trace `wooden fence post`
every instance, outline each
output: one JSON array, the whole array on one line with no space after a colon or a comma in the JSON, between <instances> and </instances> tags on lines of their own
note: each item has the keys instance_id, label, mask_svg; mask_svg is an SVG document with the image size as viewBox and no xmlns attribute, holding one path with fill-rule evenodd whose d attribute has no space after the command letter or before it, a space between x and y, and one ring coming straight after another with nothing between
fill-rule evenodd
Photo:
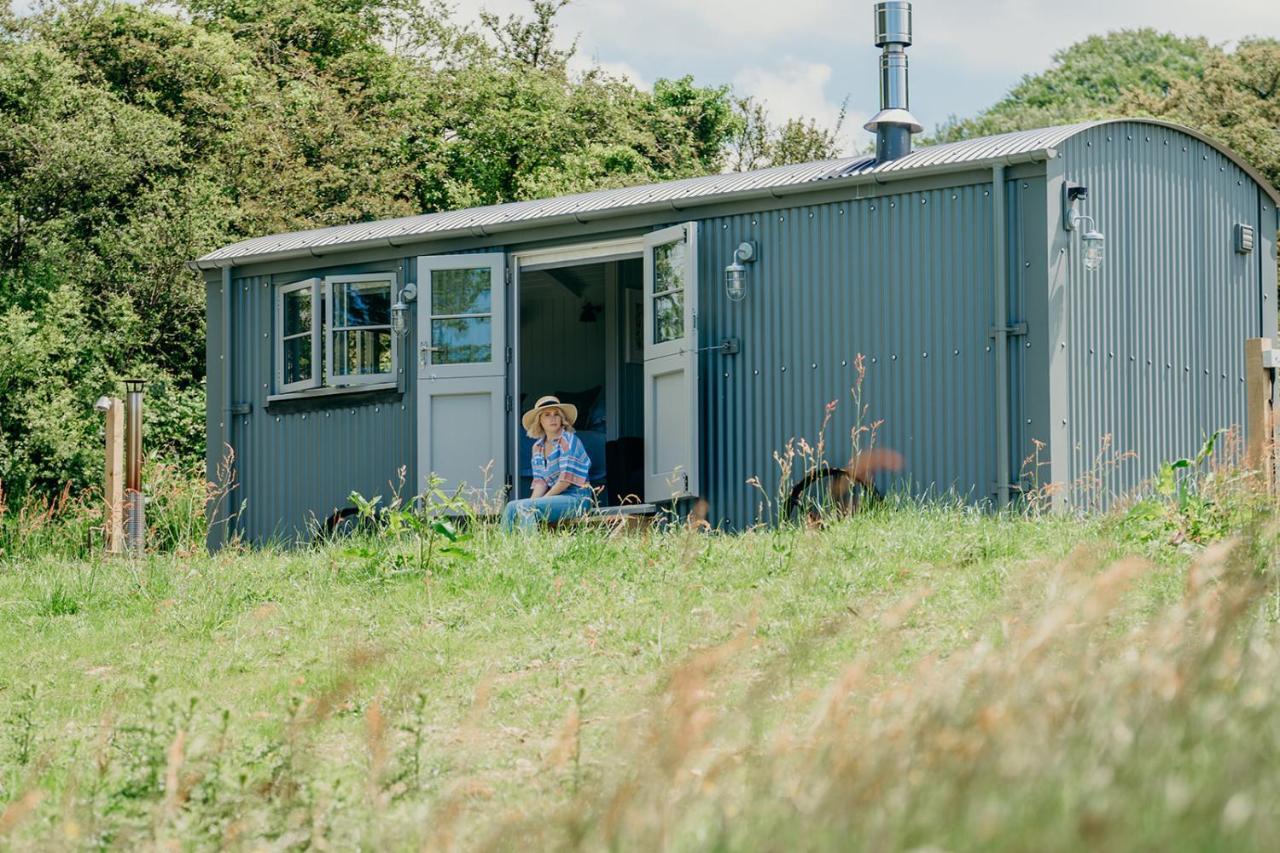
<instances>
[{"instance_id":1,"label":"wooden fence post","mask_svg":"<svg viewBox=\"0 0 1280 853\"><path fill-rule=\"evenodd\" d=\"M1272 362L1271 340L1267 338L1251 338L1245 342L1246 417L1245 430L1246 449L1245 464L1248 469L1256 472L1269 492L1275 489L1275 444L1272 434Z\"/></svg>"},{"instance_id":2,"label":"wooden fence post","mask_svg":"<svg viewBox=\"0 0 1280 853\"><path fill-rule=\"evenodd\" d=\"M124 403L119 399L111 398L106 414L105 496L106 502L106 549L108 554L121 554L124 549L124 526L123 522L124 500Z\"/></svg>"}]
</instances>

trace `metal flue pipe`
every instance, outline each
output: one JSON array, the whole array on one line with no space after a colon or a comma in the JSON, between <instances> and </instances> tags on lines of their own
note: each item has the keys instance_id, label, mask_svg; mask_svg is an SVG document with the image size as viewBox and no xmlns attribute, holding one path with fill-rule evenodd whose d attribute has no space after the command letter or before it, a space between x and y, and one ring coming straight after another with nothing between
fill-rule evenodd
<instances>
[{"instance_id":1,"label":"metal flue pipe","mask_svg":"<svg viewBox=\"0 0 1280 853\"><path fill-rule=\"evenodd\" d=\"M882 49L880 68L880 111L863 127L876 134L876 162L891 161L905 156L911 152L911 135L922 131L923 127L909 111L908 61L905 50L912 44L912 5L906 0L889 0L875 4L875 44Z\"/></svg>"},{"instance_id":2,"label":"metal flue pipe","mask_svg":"<svg viewBox=\"0 0 1280 853\"><path fill-rule=\"evenodd\" d=\"M126 387L125 418L126 422L125 437L125 503L127 510L125 538L128 551L137 555L144 551L146 530L141 478L143 443L143 397L145 382L140 379L126 379L124 383Z\"/></svg>"}]
</instances>

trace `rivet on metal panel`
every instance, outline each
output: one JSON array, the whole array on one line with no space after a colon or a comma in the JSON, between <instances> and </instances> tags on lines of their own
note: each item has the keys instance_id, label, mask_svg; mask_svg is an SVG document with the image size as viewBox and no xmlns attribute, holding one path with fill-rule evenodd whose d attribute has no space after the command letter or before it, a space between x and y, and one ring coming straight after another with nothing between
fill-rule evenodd
<instances>
[{"instance_id":1,"label":"rivet on metal panel","mask_svg":"<svg viewBox=\"0 0 1280 853\"><path fill-rule=\"evenodd\" d=\"M306 420L307 418L307 414L303 413L301 417L302 420Z\"/></svg>"},{"instance_id":2,"label":"rivet on metal panel","mask_svg":"<svg viewBox=\"0 0 1280 853\"><path fill-rule=\"evenodd\" d=\"M989 353L992 351L992 348L989 344L986 348L986 352Z\"/></svg>"},{"instance_id":3,"label":"rivet on metal panel","mask_svg":"<svg viewBox=\"0 0 1280 853\"><path fill-rule=\"evenodd\" d=\"M922 358L927 359L928 357L928 353L927 351L922 353Z\"/></svg>"},{"instance_id":4,"label":"rivet on metal panel","mask_svg":"<svg viewBox=\"0 0 1280 853\"><path fill-rule=\"evenodd\" d=\"M958 195L956 194L952 194L951 197L952 200L958 200Z\"/></svg>"},{"instance_id":5,"label":"rivet on metal panel","mask_svg":"<svg viewBox=\"0 0 1280 853\"><path fill-rule=\"evenodd\" d=\"M220 361L224 359L224 356L220 354L219 357L219 359Z\"/></svg>"},{"instance_id":6,"label":"rivet on metal panel","mask_svg":"<svg viewBox=\"0 0 1280 853\"><path fill-rule=\"evenodd\" d=\"M1169 143L1167 139L1165 141L1164 139L1163 145L1167 147Z\"/></svg>"},{"instance_id":7,"label":"rivet on metal panel","mask_svg":"<svg viewBox=\"0 0 1280 853\"><path fill-rule=\"evenodd\" d=\"M1114 358L1114 352L1109 352L1108 354L1108 358Z\"/></svg>"},{"instance_id":8,"label":"rivet on metal panel","mask_svg":"<svg viewBox=\"0 0 1280 853\"><path fill-rule=\"evenodd\" d=\"M755 227L758 223L759 222L755 219L752 219L751 224Z\"/></svg>"},{"instance_id":9,"label":"rivet on metal panel","mask_svg":"<svg viewBox=\"0 0 1280 853\"><path fill-rule=\"evenodd\" d=\"M1028 261L1024 263L1024 267L1026 268L1030 268L1032 263Z\"/></svg>"},{"instance_id":10,"label":"rivet on metal panel","mask_svg":"<svg viewBox=\"0 0 1280 853\"><path fill-rule=\"evenodd\" d=\"M354 409L350 411L350 414L354 416L356 413L356 411Z\"/></svg>"},{"instance_id":11,"label":"rivet on metal panel","mask_svg":"<svg viewBox=\"0 0 1280 853\"><path fill-rule=\"evenodd\" d=\"M220 429L224 427L224 422L219 422L219 427ZM278 417L277 420L279 420Z\"/></svg>"},{"instance_id":12,"label":"rivet on metal panel","mask_svg":"<svg viewBox=\"0 0 1280 853\"><path fill-rule=\"evenodd\" d=\"M1185 152L1189 149L1188 148L1185 144L1181 148L1182 151Z\"/></svg>"},{"instance_id":13,"label":"rivet on metal panel","mask_svg":"<svg viewBox=\"0 0 1280 853\"><path fill-rule=\"evenodd\" d=\"M374 410L375 414L380 412L380 407L375 407L376 408Z\"/></svg>"},{"instance_id":14,"label":"rivet on metal panel","mask_svg":"<svg viewBox=\"0 0 1280 853\"><path fill-rule=\"evenodd\" d=\"M1112 136L1108 135L1106 138L1106 139L1108 142L1112 141Z\"/></svg>"},{"instance_id":15,"label":"rivet on metal panel","mask_svg":"<svg viewBox=\"0 0 1280 853\"><path fill-rule=\"evenodd\" d=\"M811 364L811 369L815 369L818 367L817 366L816 362L812 363Z\"/></svg>"},{"instance_id":16,"label":"rivet on metal panel","mask_svg":"<svg viewBox=\"0 0 1280 853\"><path fill-rule=\"evenodd\" d=\"M1024 347L1029 349L1032 345L1031 341L1029 339L1025 342Z\"/></svg>"},{"instance_id":17,"label":"rivet on metal panel","mask_svg":"<svg viewBox=\"0 0 1280 853\"><path fill-rule=\"evenodd\" d=\"M845 214L845 210L843 208L839 208L841 209L838 209L838 214L842 216Z\"/></svg>"},{"instance_id":18,"label":"rivet on metal panel","mask_svg":"<svg viewBox=\"0 0 1280 853\"><path fill-rule=\"evenodd\" d=\"M1062 426L1066 426L1067 425L1067 421L1066 419L1062 419L1061 424Z\"/></svg>"},{"instance_id":19,"label":"rivet on metal panel","mask_svg":"<svg viewBox=\"0 0 1280 853\"><path fill-rule=\"evenodd\" d=\"M1065 349L1067 345L1065 341L1064 342L1060 342L1060 349Z\"/></svg>"},{"instance_id":20,"label":"rivet on metal panel","mask_svg":"<svg viewBox=\"0 0 1280 853\"><path fill-rule=\"evenodd\" d=\"M722 230L727 230L729 226L727 222L722 224Z\"/></svg>"},{"instance_id":21,"label":"rivet on metal panel","mask_svg":"<svg viewBox=\"0 0 1280 853\"><path fill-rule=\"evenodd\" d=\"M953 350L953 354L954 356L958 356L960 354L960 350L958 348Z\"/></svg>"},{"instance_id":22,"label":"rivet on metal panel","mask_svg":"<svg viewBox=\"0 0 1280 853\"><path fill-rule=\"evenodd\" d=\"M896 208L896 201L891 201L890 207L892 208Z\"/></svg>"},{"instance_id":23,"label":"rivet on metal panel","mask_svg":"<svg viewBox=\"0 0 1280 853\"><path fill-rule=\"evenodd\" d=\"M264 383L263 386L264 389L266 389L268 388L268 384L266 383Z\"/></svg>"},{"instance_id":24,"label":"rivet on metal panel","mask_svg":"<svg viewBox=\"0 0 1280 853\"><path fill-rule=\"evenodd\" d=\"M1089 350L1088 349L1090 355L1094 354L1095 351L1093 347L1090 347Z\"/></svg>"},{"instance_id":25,"label":"rivet on metal panel","mask_svg":"<svg viewBox=\"0 0 1280 853\"><path fill-rule=\"evenodd\" d=\"M896 353L891 356L891 360L896 361L898 357Z\"/></svg>"},{"instance_id":26,"label":"rivet on metal panel","mask_svg":"<svg viewBox=\"0 0 1280 853\"><path fill-rule=\"evenodd\" d=\"M1166 369L1171 369L1171 363L1167 362L1166 363L1165 365Z\"/></svg>"},{"instance_id":27,"label":"rivet on metal panel","mask_svg":"<svg viewBox=\"0 0 1280 853\"><path fill-rule=\"evenodd\" d=\"M1092 147L1092 141L1089 141L1086 143L1087 147Z\"/></svg>"},{"instance_id":28,"label":"rivet on metal panel","mask_svg":"<svg viewBox=\"0 0 1280 853\"><path fill-rule=\"evenodd\" d=\"M922 205L926 205L928 203L928 199L926 198L921 198L921 203Z\"/></svg>"},{"instance_id":29,"label":"rivet on metal panel","mask_svg":"<svg viewBox=\"0 0 1280 853\"><path fill-rule=\"evenodd\" d=\"M779 218L779 222L785 222L785 216L780 215Z\"/></svg>"},{"instance_id":30,"label":"rivet on metal panel","mask_svg":"<svg viewBox=\"0 0 1280 853\"><path fill-rule=\"evenodd\" d=\"M1146 363L1147 363L1148 366L1151 366L1153 364L1152 359L1148 358Z\"/></svg>"},{"instance_id":31,"label":"rivet on metal panel","mask_svg":"<svg viewBox=\"0 0 1280 853\"><path fill-rule=\"evenodd\" d=\"M1190 368L1189 369L1189 365L1184 365L1184 372L1189 372Z\"/></svg>"},{"instance_id":32,"label":"rivet on metal panel","mask_svg":"<svg viewBox=\"0 0 1280 853\"><path fill-rule=\"evenodd\" d=\"M279 416L277 416L275 420L276 420L277 423L281 422L281 417Z\"/></svg>"},{"instance_id":33,"label":"rivet on metal panel","mask_svg":"<svg viewBox=\"0 0 1280 853\"><path fill-rule=\"evenodd\" d=\"M1032 424L1032 419L1030 418L1029 417L1026 421L1027 424L1030 425Z\"/></svg>"},{"instance_id":34,"label":"rivet on metal panel","mask_svg":"<svg viewBox=\"0 0 1280 853\"><path fill-rule=\"evenodd\" d=\"M1205 375L1209 375L1210 373L1209 369L1205 368L1203 372L1204 372Z\"/></svg>"},{"instance_id":35,"label":"rivet on metal panel","mask_svg":"<svg viewBox=\"0 0 1280 853\"><path fill-rule=\"evenodd\" d=\"M984 191L984 197L990 196L990 191Z\"/></svg>"},{"instance_id":36,"label":"rivet on metal panel","mask_svg":"<svg viewBox=\"0 0 1280 853\"><path fill-rule=\"evenodd\" d=\"M406 406L403 405L400 407L402 412L406 410Z\"/></svg>"},{"instance_id":37,"label":"rivet on metal panel","mask_svg":"<svg viewBox=\"0 0 1280 853\"><path fill-rule=\"evenodd\" d=\"M814 218L814 212L810 211L808 215L809 220Z\"/></svg>"},{"instance_id":38,"label":"rivet on metal panel","mask_svg":"<svg viewBox=\"0 0 1280 853\"><path fill-rule=\"evenodd\" d=\"M785 365L781 367L781 372L785 373L787 371L787 367Z\"/></svg>"},{"instance_id":39,"label":"rivet on metal panel","mask_svg":"<svg viewBox=\"0 0 1280 853\"><path fill-rule=\"evenodd\" d=\"M266 339L268 338L268 333L263 332L263 338Z\"/></svg>"},{"instance_id":40,"label":"rivet on metal panel","mask_svg":"<svg viewBox=\"0 0 1280 853\"><path fill-rule=\"evenodd\" d=\"M870 205L870 211L874 212L875 210L876 212L876 205L872 204L874 205Z\"/></svg>"},{"instance_id":41,"label":"rivet on metal panel","mask_svg":"<svg viewBox=\"0 0 1280 853\"><path fill-rule=\"evenodd\" d=\"M331 414L330 412L326 412L325 415L326 418L328 418L332 415Z\"/></svg>"},{"instance_id":42,"label":"rivet on metal panel","mask_svg":"<svg viewBox=\"0 0 1280 853\"><path fill-rule=\"evenodd\" d=\"M1132 362L1136 361L1136 356L1132 355L1129 356L1129 361Z\"/></svg>"},{"instance_id":43,"label":"rivet on metal panel","mask_svg":"<svg viewBox=\"0 0 1280 853\"><path fill-rule=\"evenodd\" d=\"M1151 141L1151 137L1149 135L1145 137L1145 141L1149 142Z\"/></svg>"},{"instance_id":44,"label":"rivet on metal panel","mask_svg":"<svg viewBox=\"0 0 1280 853\"><path fill-rule=\"evenodd\" d=\"M878 363L878 357L873 356L871 361L874 364Z\"/></svg>"},{"instance_id":45,"label":"rivet on metal panel","mask_svg":"<svg viewBox=\"0 0 1280 853\"><path fill-rule=\"evenodd\" d=\"M723 378L727 380L730 378L728 372L726 372L723 374Z\"/></svg>"},{"instance_id":46,"label":"rivet on metal panel","mask_svg":"<svg viewBox=\"0 0 1280 853\"><path fill-rule=\"evenodd\" d=\"M1021 185L1023 189L1025 189L1029 188L1029 184L1025 182L1024 181Z\"/></svg>"},{"instance_id":47,"label":"rivet on metal panel","mask_svg":"<svg viewBox=\"0 0 1280 853\"><path fill-rule=\"evenodd\" d=\"M760 371L757 369L756 369L753 371L753 375L758 376Z\"/></svg>"},{"instance_id":48,"label":"rivet on metal panel","mask_svg":"<svg viewBox=\"0 0 1280 853\"><path fill-rule=\"evenodd\" d=\"M841 364L843 368L843 366L847 366L847 360L842 360Z\"/></svg>"}]
</instances>

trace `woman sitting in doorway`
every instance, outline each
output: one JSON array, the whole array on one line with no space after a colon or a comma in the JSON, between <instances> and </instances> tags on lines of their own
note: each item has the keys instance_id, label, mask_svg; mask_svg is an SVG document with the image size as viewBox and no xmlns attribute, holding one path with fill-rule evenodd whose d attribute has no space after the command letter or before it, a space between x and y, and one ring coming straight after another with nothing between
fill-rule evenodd
<instances>
[{"instance_id":1,"label":"woman sitting in doorway","mask_svg":"<svg viewBox=\"0 0 1280 853\"><path fill-rule=\"evenodd\" d=\"M505 531L518 527L524 530L534 529L539 520L553 522L581 515L591 504L594 496L588 481L591 462L581 441L574 433L573 425L577 418L577 406L561 403L556 396L544 396L537 401L534 408L522 415L522 424L528 435L535 440L532 450L532 495L529 499L513 500L504 509L502 523Z\"/></svg>"}]
</instances>

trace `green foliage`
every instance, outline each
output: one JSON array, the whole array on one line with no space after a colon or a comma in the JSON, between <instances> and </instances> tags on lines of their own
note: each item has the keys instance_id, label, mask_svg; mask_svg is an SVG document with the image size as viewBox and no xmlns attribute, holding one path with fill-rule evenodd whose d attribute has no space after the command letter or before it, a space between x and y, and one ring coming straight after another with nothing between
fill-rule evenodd
<instances>
[{"instance_id":1,"label":"green foliage","mask_svg":"<svg viewBox=\"0 0 1280 853\"><path fill-rule=\"evenodd\" d=\"M1225 432L1220 430L1210 435L1194 458L1183 458L1162 464L1153 483L1153 495L1138 501L1118 519L1119 528L1130 538L1153 548L1188 544L1198 546L1220 540L1241 526L1257 508L1260 500L1243 486L1248 474L1223 468L1209 469L1216 447Z\"/></svg>"},{"instance_id":2,"label":"green foliage","mask_svg":"<svg viewBox=\"0 0 1280 853\"><path fill-rule=\"evenodd\" d=\"M1187 38L1148 29L1114 31L1104 36L1092 36L1055 54L1050 68L1038 74L1026 75L1001 101L972 119L953 118L935 132L936 140L940 142L1126 114L1131 98L1138 93L1166 97L1177 82L1199 78L1208 62L1221 52L1202 38Z\"/></svg>"},{"instance_id":3,"label":"green foliage","mask_svg":"<svg viewBox=\"0 0 1280 853\"><path fill-rule=\"evenodd\" d=\"M355 506L362 529L373 534L364 536L356 547L348 552L362 557L366 575L382 579L407 571L426 576L442 568L438 560L467 560L472 556L465 544L472 538L464 530L477 522L475 510L460 492L446 493L441 487L443 481L433 475L422 493L405 501L400 493L403 488L405 472L401 468L399 487L386 507L381 505L382 495L366 498L358 492L352 492L347 499Z\"/></svg>"}]
</instances>

